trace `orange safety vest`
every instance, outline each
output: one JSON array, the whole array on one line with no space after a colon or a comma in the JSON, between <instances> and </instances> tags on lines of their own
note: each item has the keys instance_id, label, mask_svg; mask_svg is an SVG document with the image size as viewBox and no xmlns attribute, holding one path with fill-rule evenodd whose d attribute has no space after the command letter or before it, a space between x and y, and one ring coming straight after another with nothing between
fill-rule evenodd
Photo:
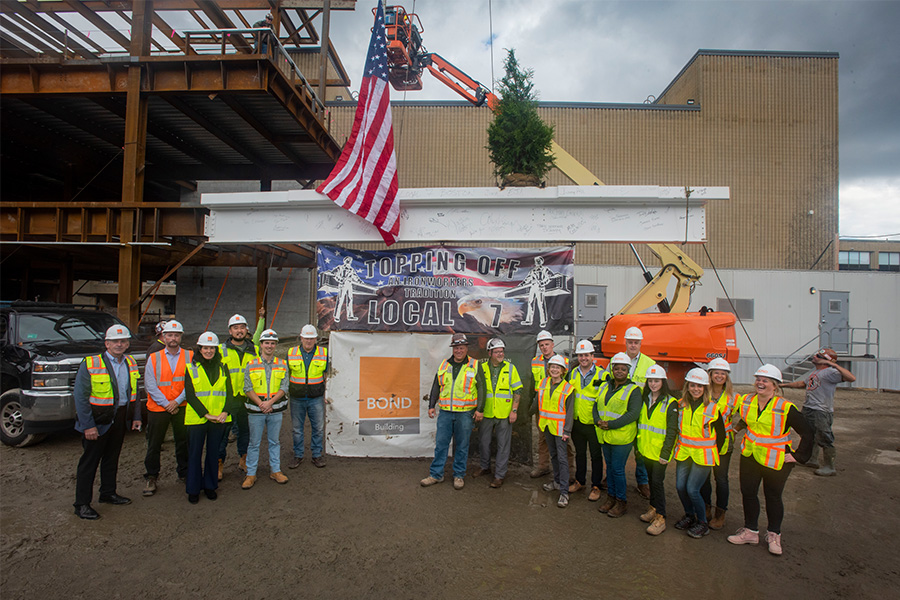
<instances>
[{"instance_id":1,"label":"orange safety vest","mask_svg":"<svg viewBox=\"0 0 900 600\"><path fill-rule=\"evenodd\" d=\"M186 371L186 364L192 360L192 352L181 348L174 373L171 369L168 359L163 356L166 352L165 348L150 355L148 361L155 376L158 388L165 398L170 402L176 399L184 391L184 382ZM148 411L162 412L166 409L150 399L147 403ZM183 401L179 406L184 406L187 401Z\"/></svg>"},{"instance_id":2,"label":"orange safety vest","mask_svg":"<svg viewBox=\"0 0 900 600\"><path fill-rule=\"evenodd\" d=\"M707 406L698 406L696 410L692 410L689 403L685 401L679 414L679 436L678 445L675 455L675 461L683 461L690 458L698 465L715 466L719 465L719 454L717 450L715 429L711 426L719 415L719 409L717 404L711 401Z\"/></svg>"},{"instance_id":3,"label":"orange safety vest","mask_svg":"<svg viewBox=\"0 0 900 600\"><path fill-rule=\"evenodd\" d=\"M440 389L439 404L441 410L457 412L474 410L477 405L477 391L475 381L477 370L477 360L467 357L467 363L461 366L455 380L453 376L453 368L449 361L445 359L439 367L437 375Z\"/></svg>"},{"instance_id":4,"label":"orange safety vest","mask_svg":"<svg viewBox=\"0 0 900 600\"><path fill-rule=\"evenodd\" d=\"M785 451L790 447L790 438L787 432L787 413L794 404L779 396L774 396L760 414L758 407L758 394L748 395L741 397L740 408L741 419L747 424L747 430L741 444L741 454L748 457L752 456L759 464L779 471L783 467Z\"/></svg>"},{"instance_id":5,"label":"orange safety vest","mask_svg":"<svg viewBox=\"0 0 900 600\"><path fill-rule=\"evenodd\" d=\"M576 390L568 381L562 380L551 393L551 378L548 376L543 379L538 387L538 411L539 419L538 426L541 431L549 429L552 434L558 437L563 435L566 418L566 398Z\"/></svg>"}]
</instances>

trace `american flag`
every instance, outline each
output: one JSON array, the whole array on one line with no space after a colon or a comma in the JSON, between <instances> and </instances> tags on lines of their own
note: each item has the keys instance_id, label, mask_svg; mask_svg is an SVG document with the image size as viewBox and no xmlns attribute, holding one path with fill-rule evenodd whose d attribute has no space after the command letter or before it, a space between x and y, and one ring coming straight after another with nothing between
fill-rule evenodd
<instances>
[{"instance_id":1,"label":"american flag","mask_svg":"<svg viewBox=\"0 0 900 600\"><path fill-rule=\"evenodd\" d=\"M395 243L399 230L399 203L396 198L398 188L390 106L385 28L382 2L379 0L364 72L352 131L335 167L317 191L329 197L338 205L363 218L377 227L387 245Z\"/></svg>"}]
</instances>

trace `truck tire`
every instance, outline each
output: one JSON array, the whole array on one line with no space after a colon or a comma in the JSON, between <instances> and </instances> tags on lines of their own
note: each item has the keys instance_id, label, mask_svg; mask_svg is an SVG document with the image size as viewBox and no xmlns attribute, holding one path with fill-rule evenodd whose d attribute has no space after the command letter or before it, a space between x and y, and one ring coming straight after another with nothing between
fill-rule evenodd
<instances>
[{"instance_id":1,"label":"truck tire","mask_svg":"<svg viewBox=\"0 0 900 600\"><path fill-rule=\"evenodd\" d=\"M25 447L39 442L44 439L45 434L24 434L24 423L20 401L20 393L18 389L11 389L0 395L0 441L7 445L17 447Z\"/></svg>"}]
</instances>

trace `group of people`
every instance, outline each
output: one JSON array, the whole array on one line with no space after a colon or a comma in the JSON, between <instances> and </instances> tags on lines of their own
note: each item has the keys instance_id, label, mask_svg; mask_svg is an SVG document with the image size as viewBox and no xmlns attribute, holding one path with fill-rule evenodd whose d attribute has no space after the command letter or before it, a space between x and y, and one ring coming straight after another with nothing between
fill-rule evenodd
<instances>
[{"instance_id":1,"label":"group of people","mask_svg":"<svg viewBox=\"0 0 900 600\"><path fill-rule=\"evenodd\" d=\"M704 367L688 370L679 398L669 389L666 371L640 351L644 333L634 326L625 332L626 350L611 357L607 371L597 365L591 340L577 342L573 364L554 351L553 335L544 330L537 335L538 354L532 359L530 377L524 384L514 364L505 358L505 343L497 337L487 343L488 358L480 364L468 355L468 338L456 333L451 340L452 355L441 363L434 378L429 399L428 417L437 419L434 457L429 474L420 483L424 488L442 482L451 441L453 445L453 488L464 488L471 431L479 423L479 466L473 476L491 474L491 442L496 438L496 458L490 488L500 488L507 474L512 432L521 403L528 400L539 432L539 459L531 477L553 476L543 487L546 492L558 491L557 507L566 508L571 495L587 488L587 467L590 454L591 478L588 501L599 501L605 487L607 496L597 509L613 519L628 513L625 466L631 453L635 456L637 491L650 501L648 510L639 516L654 537L667 529L667 515L664 482L669 462L676 462L676 490L685 513L673 526L698 539L724 527L729 498L729 467L738 432L745 431L740 441L740 488L743 504L743 526L726 539L734 545L759 544L759 486L763 486L768 521L765 541L771 554L782 554L783 488L795 463L809 463L814 444L823 447L825 466L816 471L816 475L833 475L834 448L831 430L834 388L840 381L855 381L850 371L838 365L834 350L822 349L812 358L816 369L801 381L784 384L781 370L767 363L755 372L754 391L744 395L734 393L728 361L716 357ZM780 395L780 387L806 387L809 396L802 412ZM795 449L790 442L790 430L801 436ZM810 395L819 396L819 402L809 402Z\"/></svg>"},{"instance_id":2,"label":"group of people","mask_svg":"<svg viewBox=\"0 0 900 600\"><path fill-rule=\"evenodd\" d=\"M272 329L264 329L264 312L261 308L256 330L251 337L246 319L237 313L228 320L229 339L222 343L212 331L202 332L193 350L182 347L184 328L177 320L166 321L156 330L159 337L149 350L143 376L146 395L146 448L143 497L154 496L159 486L161 448L170 426L174 437L177 476L192 504L198 503L202 492L209 500L216 500L218 484L223 478L229 435L234 432L240 467L245 473L241 488L249 491L256 483L262 436L267 432L270 478L281 485L289 481L282 471L279 435L285 410L291 408L293 453L288 469L298 469L304 458L304 428L307 417L310 421L312 465L324 468L324 392L329 363L327 348L318 344L318 331L309 323L301 329L299 345L289 349L285 360L275 356L279 335ZM120 452L127 429L140 430L144 422L138 396L139 366L128 352L131 334L127 327L115 324L105 332L105 352L84 359L76 375L74 397L77 415L76 428L83 436L83 453L77 466L75 514L89 521L101 517L91 505L94 479L100 470L99 502L117 505L129 504L131 500L116 493L116 479Z\"/></svg>"}]
</instances>

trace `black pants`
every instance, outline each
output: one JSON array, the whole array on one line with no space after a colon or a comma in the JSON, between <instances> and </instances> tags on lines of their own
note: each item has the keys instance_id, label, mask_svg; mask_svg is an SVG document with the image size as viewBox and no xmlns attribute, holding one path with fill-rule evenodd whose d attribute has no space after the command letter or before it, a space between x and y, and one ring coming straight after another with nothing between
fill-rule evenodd
<instances>
[{"instance_id":1,"label":"black pants","mask_svg":"<svg viewBox=\"0 0 900 600\"><path fill-rule=\"evenodd\" d=\"M729 498L729 483L728 476L731 457L733 453L730 451L726 454L719 456L719 465L713 467L711 475L701 488L701 494L707 506L712 506L711 496L712 490L711 479L715 478L715 483L716 501L715 506L723 510L727 510Z\"/></svg>"},{"instance_id":2,"label":"black pants","mask_svg":"<svg viewBox=\"0 0 900 600\"><path fill-rule=\"evenodd\" d=\"M781 469L777 470L760 465L753 457L747 457L742 455L740 461L740 484L746 528L757 531L760 511L760 505L758 494L760 483L762 483L766 504L766 511L768 522L767 530L780 535L784 512L784 506L782 496L786 481L792 470L794 463L784 463Z\"/></svg>"},{"instance_id":3,"label":"black pants","mask_svg":"<svg viewBox=\"0 0 900 600\"><path fill-rule=\"evenodd\" d=\"M205 422L201 424L186 426L188 441L188 459L186 483L186 493L197 495L202 490L216 490L218 486L218 451L220 444L226 433L231 427L231 423L217 423ZM203 450L205 444L206 452L205 461L203 457Z\"/></svg>"},{"instance_id":4,"label":"black pants","mask_svg":"<svg viewBox=\"0 0 900 600\"><path fill-rule=\"evenodd\" d=\"M185 478L187 474L188 451L187 436L184 423L185 407L180 407L178 413L173 415L165 411L160 412L150 411L148 415L147 434L147 453L145 459L145 478L152 477L158 477L160 472L160 456L162 444L170 423L171 423L175 442L176 470L178 478Z\"/></svg>"},{"instance_id":5,"label":"black pants","mask_svg":"<svg viewBox=\"0 0 900 600\"><path fill-rule=\"evenodd\" d=\"M575 479L584 486L586 482L587 452L589 448L591 459L591 486L599 488L603 477L603 461L601 445L597 437L596 429L593 424L584 424L576 419L573 424L572 441L575 448Z\"/></svg>"},{"instance_id":6,"label":"black pants","mask_svg":"<svg viewBox=\"0 0 900 600\"><path fill-rule=\"evenodd\" d=\"M652 460L642 456L643 461L647 471L650 490L650 497L649 502L650 506L656 509L657 513L664 517L666 516L666 507L664 481L668 464L662 464L657 460Z\"/></svg>"},{"instance_id":7,"label":"black pants","mask_svg":"<svg viewBox=\"0 0 900 600\"><path fill-rule=\"evenodd\" d=\"M127 426L126 421L127 407L119 407L116 411L113 423L107 431L95 440L82 439L83 453L78 463L77 469L75 506L91 504L92 498L93 486L98 466L100 469L100 487L99 492L101 497L116 494L116 483L119 458Z\"/></svg>"}]
</instances>

